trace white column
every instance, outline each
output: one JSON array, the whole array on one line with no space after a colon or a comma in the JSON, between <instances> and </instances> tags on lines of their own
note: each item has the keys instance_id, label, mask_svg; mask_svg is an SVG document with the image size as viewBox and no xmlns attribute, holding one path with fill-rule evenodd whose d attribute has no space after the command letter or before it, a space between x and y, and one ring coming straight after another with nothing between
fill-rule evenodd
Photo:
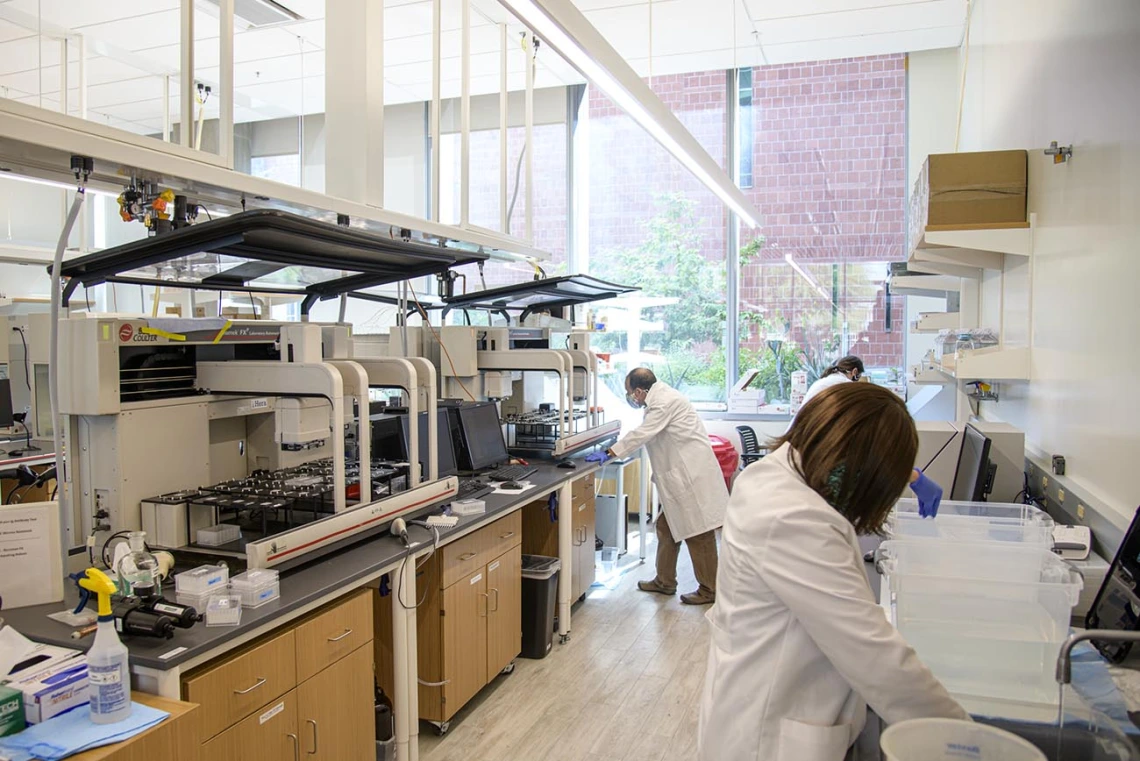
<instances>
[{"instance_id":1,"label":"white column","mask_svg":"<svg viewBox=\"0 0 1140 761\"><path fill-rule=\"evenodd\" d=\"M326 43L326 69L325 80L326 114L326 193L331 196L377 206L383 206L384 142L383 113L383 0L339 0L326 6ZM300 153L304 156L304 146L299 146Z\"/></svg>"},{"instance_id":2,"label":"white column","mask_svg":"<svg viewBox=\"0 0 1140 761\"><path fill-rule=\"evenodd\" d=\"M469 223L470 189L470 39L470 0L461 0L461 124L460 128L461 144L460 226L465 226Z\"/></svg>"},{"instance_id":3,"label":"white column","mask_svg":"<svg viewBox=\"0 0 1140 761\"><path fill-rule=\"evenodd\" d=\"M508 234L508 166L509 162L508 149L508 121L509 111L507 25L502 22L499 26L500 38L500 186L500 229L504 234Z\"/></svg>"},{"instance_id":4,"label":"white column","mask_svg":"<svg viewBox=\"0 0 1140 761\"><path fill-rule=\"evenodd\" d=\"M181 17L180 36L181 42L180 91L180 145L187 147L191 147L195 120L194 48L194 0L181 0Z\"/></svg>"},{"instance_id":5,"label":"white column","mask_svg":"<svg viewBox=\"0 0 1140 761\"><path fill-rule=\"evenodd\" d=\"M440 148L441 132L440 126L441 110L441 37L442 15L441 0L433 0L432 42L433 70L432 100L430 113L431 177L431 219L438 222L441 218L440 204L441 200L440 180L441 176L441 152Z\"/></svg>"},{"instance_id":6,"label":"white column","mask_svg":"<svg viewBox=\"0 0 1140 761\"><path fill-rule=\"evenodd\" d=\"M533 99L534 81L534 39L532 34L526 50L525 105L525 173L526 191L524 200L525 204L525 230L524 239L529 242L533 242L534 238L533 227L533 131L534 107Z\"/></svg>"},{"instance_id":7,"label":"white column","mask_svg":"<svg viewBox=\"0 0 1140 761\"><path fill-rule=\"evenodd\" d=\"M220 24L219 28L220 40L220 58L219 91L214 96L219 98L219 154L228 168L233 169L234 149L234 53L234 0L219 0Z\"/></svg>"},{"instance_id":8,"label":"white column","mask_svg":"<svg viewBox=\"0 0 1140 761\"><path fill-rule=\"evenodd\" d=\"M66 115L68 112L68 41L66 37L61 37L60 42L60 89L59 108L60 112Z\"/></svg>"},{"instance_id":9,"label":"white column","mask_svg":"<svg viewBox=\"0 0 1140 761\"><path fill-rule=\"evenodd\" d=\"M84 35L78 35L78 42L79 91L79 114L80 118L87 119L87 77L86 54L86 41Z\"/></svg>"}]
</instances>

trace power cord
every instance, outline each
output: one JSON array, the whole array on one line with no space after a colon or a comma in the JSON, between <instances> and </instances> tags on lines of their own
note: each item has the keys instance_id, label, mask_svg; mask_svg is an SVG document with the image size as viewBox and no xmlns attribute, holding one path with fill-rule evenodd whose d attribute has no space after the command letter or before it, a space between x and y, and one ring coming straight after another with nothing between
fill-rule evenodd
<instances>
[{"instance_id":1,"label":"power cord","mask_svg":"<svg viewBox=\"0 0 1140 761\"><path fill-rule=\"evenodd\" d=\"M426 585L421 597L414 606L407 605L404 598L403 580L408 560L411 556L410 551L401 564L400 574L397 585L396 596L397 600L405 610L415 610L422 606L426 600L429 591ZM433 537L432 549L422 560L416 564L415 571L418 572L434 555L438 548L440 538L438 528L421 521L411 521L412 524L431 530ZM397 519L393 523L391 528L392 532L401 538L405 545L410 549L411 545L408 539L406 525L402 519ZM397 523L405 527L401 531L397 531Z\"/></svg>"},{"instance_id":2,"label":"power cord","mask_svg":"<svg viewBox=\"0 0 1140 761\"><path fill-rule=\"evenodd\" d=\"M19 333L22 341L24 352L24 359L26 383L29 391L32 391L32 385L30 381L30 358L28 350L28 346L25 335L24 328L21 326L12 327L12 330Z\"/></svg>"},{"instance_id":3,"label":"power cord","mask_svg":"<svg viewBox=\"0 0 1140 761\"><path fill-rule=\"evenodd\" d=\"M454 362L447 348L438 332L431 323L426 311L420 302L413 286L409 280L408 285L414 302L419 310L424 323L429 329L442 350L448 362L453 375L463 390L467 395L471 401L476 401L475 397L458 376Z\"/></svg>"}]
</instances>

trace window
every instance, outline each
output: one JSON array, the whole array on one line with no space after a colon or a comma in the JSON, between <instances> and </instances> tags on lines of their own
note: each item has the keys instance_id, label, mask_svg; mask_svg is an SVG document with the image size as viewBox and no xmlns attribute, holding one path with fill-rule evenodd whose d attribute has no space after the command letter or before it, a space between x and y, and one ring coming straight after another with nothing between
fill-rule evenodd
<instances>
[{"instance_id":1,"label":"window","mask_svg":"<svg viewBox=\"0 0 1140 761\"><path fill-rule=\"evenodd\" d=\"M826 366L843 354L859 354L875 379L899 382L904 361L904 299L888 297L884 286L889 263L905 259L905 58L899 55L753 68L749 73L752 91L748 110L740 96L740 136L749 140L740 157L751 157L754 183L747 192L760 214L763 226L759 231L742 230L738 292L740 316L740 370L759 369L769 401L788 400L791 371L806 369L811 383Z\"/></svg>"},{"instance_id":2,"label":"window","mask_svg":"<svg viewBox=\"0 0 1140 761\"><path fill-rule=\"evenodd\" d=\"M738 168L738 184L740 188L747 189L753 186L752 168L753 164L753 121L752 106L753 90L751 69L740 69L737 73L737 126L735 131L737 138Z\"/></svg>"},{"instance_id":3,"label":"window","mask_svg":"<svg viewBox=\"0 0 1140 761\"><path fill-rule=\"evenodd\" d=\"M299 187L301 181L300 172L301 174L300 158L297 153L271 156L255 156L250 159L250 172L252 176L284 183Z\"/></svg>"},{"instance_id":4,"label":"window","mask_svg":"<svg viewBox=\"0 0 1140 761\"><path fill-rule=\"evenodd\" d=\"M632 367L650 366L661 379L702 405L723 406L726 394L725 330L727 315L727 214L722 203L633 121L602 94L592 89L582 103L589 136L588 274L643 289L632 299L598 304L595 310L608 329L593 340L596 350L611 357L605 383L619 403L624 394L624 376ZM728 108L726 71L653 77L653 89L722 166L726 158Z\"/></svg>"}]
</instances>

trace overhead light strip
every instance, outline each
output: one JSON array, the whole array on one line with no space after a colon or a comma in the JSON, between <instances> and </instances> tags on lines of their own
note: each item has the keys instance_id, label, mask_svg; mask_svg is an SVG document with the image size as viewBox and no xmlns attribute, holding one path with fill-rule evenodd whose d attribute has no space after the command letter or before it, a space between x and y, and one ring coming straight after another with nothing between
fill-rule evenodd
<instances>
[{"instance_id":1,"label":"overhead light strip","mask_svg":"<svg viewBox=\"0 0 1140 761\"><path fill-rule=\"evenodd\" d=\"M502 4L633 119L738 216L742 223L754 228L759 226L759 217L751 203L740 189L653 91L569 0L499 0Z\"/></svg>"}]
</instances>

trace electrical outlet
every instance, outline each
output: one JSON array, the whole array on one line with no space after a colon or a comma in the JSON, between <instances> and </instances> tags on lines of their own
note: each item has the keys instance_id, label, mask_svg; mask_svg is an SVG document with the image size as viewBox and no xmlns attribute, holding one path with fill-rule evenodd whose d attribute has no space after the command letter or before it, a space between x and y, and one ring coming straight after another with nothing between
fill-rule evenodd
<instances>
[{"instance_id":1,"label":"electrical outlet","mask_svg":"<svg viewBox=\"0 0 1140 761\"><path fill-rule=\"evenodd\" d=\"M1077 510L1076 512L1078 520L1083 521L1085 516L1085 505L1078 503Z\"/></svg>"},{"instance_id":2,"label":"electrical outlet","mask_svg":"<svg viewBox=\"0 0 1140 761\"><path fill-rule=\"evenodd\" d=\"M1041 483L1042 481L1042 489L1046 489L1048 488L1049 480L1047 476L1042 476Z\"/></svg>"},{"instance_id":3,"label":"electrical outlet","mask_svg":"<svg viewBox=\"0 0 1140 761\"><path fill-rule=\"evenodd\" d=\"M1059 502L1063 503L1065 499L1065 493L1063 489L1059 489L1058 492L1058 498Z\"/></svg>"}]
</instances>

